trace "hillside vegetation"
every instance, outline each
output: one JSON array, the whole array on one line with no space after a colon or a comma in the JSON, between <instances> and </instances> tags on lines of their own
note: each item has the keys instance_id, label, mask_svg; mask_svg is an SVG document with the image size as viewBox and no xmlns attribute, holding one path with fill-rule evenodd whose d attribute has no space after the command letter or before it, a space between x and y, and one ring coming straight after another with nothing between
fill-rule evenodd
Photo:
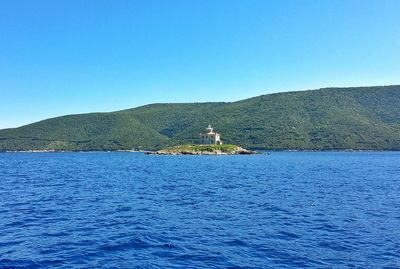
<instances>
[{"instance_id":1,"label":"hillside vegetation","mask_svg":"<svg viewBox=\"0 0 400 269\"><path fill-rule=\"evenodd\" d=\"M316 150L353 149L400 150L400 86L383 86L381 87L329 88L307 91L279 93L260 96L232 103L153 104L121 111L106 113L96 113L65 116L46 120L17 128L0 130L0 150L111 150L134 149L153 150L175 145L195 143L199 133L210 123L221 135L221 139L226 143L239 145L246 148Z\"/></svg>"}]
</instances>

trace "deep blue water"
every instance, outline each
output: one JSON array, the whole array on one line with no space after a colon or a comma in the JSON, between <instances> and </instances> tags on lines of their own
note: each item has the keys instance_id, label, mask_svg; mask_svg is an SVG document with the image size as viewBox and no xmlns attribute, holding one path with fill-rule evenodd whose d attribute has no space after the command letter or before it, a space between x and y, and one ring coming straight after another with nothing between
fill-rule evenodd
<instances>
[{"instance_id":1,"label":"deep blue water","mask_svg":"<svg viewBox=\"0 0 400 269\"><path fill-rule=\"evenodd\" d=\"M0 153L0 268L299 268L400 268L400 152L274 152L269 155L243 156L147 156L139 153Z\"/></svg>"}]
</instances>

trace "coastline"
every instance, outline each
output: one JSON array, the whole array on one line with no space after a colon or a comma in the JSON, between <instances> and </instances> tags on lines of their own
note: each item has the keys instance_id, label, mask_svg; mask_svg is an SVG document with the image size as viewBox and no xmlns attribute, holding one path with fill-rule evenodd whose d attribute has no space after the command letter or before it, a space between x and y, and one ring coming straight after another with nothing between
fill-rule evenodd
<instances>
[{"instance_id":1,"label":"coastline","mask_svg":"<svg viewBox=\"0 0 400 269\"><path fill-rule=\"evenodd\" d=\"M18 151L10 150L0 150L0 153L119 153L117 152L126 153L152 153L157 151L147 150L41 150L35 149L37 150L16 150ZM348 153L355 152L400 152L400 149L320 149L322 150L314 149L295 150L291 149L250 149L261 153L266 152L274 153L272 152L294 152L292 153L299 152L350 152Z\"/></svg>"},{"instance_id":2,"label":"coastline","mask_svg":"<svg viewBox=\"0 0 400 269\"><path fill-rule=\"evenodd\" d=\"M144 153L149 151L143 150L22 150L18 151L2 150L4 151L0 151L0 153L93 153L100 152L98 153L119 152L125 152L140 153Z\"/></svg>"}]
</instances>

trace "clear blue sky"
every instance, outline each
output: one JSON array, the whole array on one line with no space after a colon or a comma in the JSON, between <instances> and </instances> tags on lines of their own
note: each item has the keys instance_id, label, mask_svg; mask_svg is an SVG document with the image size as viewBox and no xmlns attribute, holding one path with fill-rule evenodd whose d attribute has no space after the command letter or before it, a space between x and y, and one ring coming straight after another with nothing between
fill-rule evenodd
<instances>
[{"instance_id":1,"label":"clear blue sky","mask_svg":"<svg viewBox=\"0 0 400 269\"><path fill-rule=\"evenodd\" d=\"M400 84L400 0L292 0L288 1L224 0L137 0L116 1L104 0L50 0L46 1L36 0L0 0L0 128L12 127L59 115L98 111L112 111L157 102L232 101L272 92L302 90L330 86L352 86Z\"/></svg>"}]
</instances>

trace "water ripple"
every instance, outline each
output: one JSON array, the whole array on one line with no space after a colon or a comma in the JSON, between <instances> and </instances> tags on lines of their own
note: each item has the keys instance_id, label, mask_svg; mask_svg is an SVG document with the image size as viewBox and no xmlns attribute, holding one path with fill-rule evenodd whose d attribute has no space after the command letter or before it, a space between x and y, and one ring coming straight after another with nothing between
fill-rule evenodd
<instances>
[{"instance_id":1,"label":"water ripple","mask_svg":"<svg viewBox=\"0 0 400 269\"><path fill-rule=\"evenodd\" d=\"M400 195L400 152L346 153L342 152L276 153L268 155L244 156L147 156L137 153L0 154L0 268L301 268L400 268Z\"/></svg>"}]
</instances>

